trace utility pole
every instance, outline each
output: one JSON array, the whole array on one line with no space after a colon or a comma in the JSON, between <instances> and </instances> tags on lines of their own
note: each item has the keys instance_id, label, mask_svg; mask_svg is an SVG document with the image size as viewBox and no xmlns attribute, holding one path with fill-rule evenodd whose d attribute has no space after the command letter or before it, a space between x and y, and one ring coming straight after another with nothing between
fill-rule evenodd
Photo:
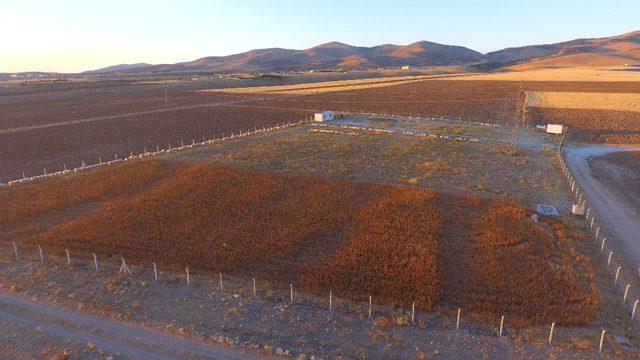
<instances>
[{"instance_id":1,"label":"utility pole","mask_svg":"<svg viewBox=\"0 0 640 360\"><path fill-rule=\"evenodd\" d=\"M164 80L164 93L165 103L165 107L168 106L167 89L167 82L168 81Z\"/></svg>"}]
</instances>

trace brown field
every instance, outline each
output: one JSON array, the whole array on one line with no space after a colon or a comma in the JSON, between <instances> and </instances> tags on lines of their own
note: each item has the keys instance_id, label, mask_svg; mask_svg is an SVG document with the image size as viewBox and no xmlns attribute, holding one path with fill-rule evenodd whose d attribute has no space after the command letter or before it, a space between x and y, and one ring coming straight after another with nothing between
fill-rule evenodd
<instances>
[{"instance_id":1,"label":"brown field","mask_svg":"<svg viewBox=\"0 0 640 360\"><path fill-rule=\"evenodd\" d=\"M209 92L233 93L246 94L254 94L258 93L263 94L289 94L302 95L331 92L355 90L383 87L410 83L431 78L439 78L449 76L460 76L458 75L418 75L414 76L406 76L347 80L335 81L274 86L244 87L207 90Z\"/></svg>"},{"instance_id":2,"label":"brown field","mask_svg":"<svg viewBox=\"0 0 640 360\"><path fill-rule=\"evenodd\" d=\"M277 281L298 283L309 291L333 291L340 296L361 299L368 294L387 303L402 304L411 299L422 309L450 311L462 306L480 321L506 315L517 325L544 323L585 324L592 319L598 307L599 300L590 278L588 260L564 245L576 236L565 223L547 220L540 226L527 219L531 214L518 203L466 195L444 195L433 190L325 179L319 177L257 172L198 164L189 165L160 161L142 161L94 172L94 178L76 176L13 188L2 193L3 217L10 219L2 228L22 228L35 219L50 226L39 226L22 233L31 245L42 244L50 253L69 248L75 256L85 256L91 252L116 259L124 255L132 261L147 264L152 261L178 271L187 266L197 272L257 275ZM72 214L63 221L42 221L49 215ZM45 203L32 201L47 194ZM87 194L70 198L69 192Z\"/></svg>"},{"instance_id":3,"label":"brown field","mask_svg":"<svg viewBox=\"0 0 640 360\"><path fill-rule=\"evenodd\" d=\"M68 168L80 166L82 160L87 164L97 163L99 159L106 160L114 159L116 153L120 159L132 153L137 154L147 151L154 151L158 148L165 149L170 145L174 147L192 142L217 137L234 132L253 130L257 127L269 127L280 123L299 120L309 116L308 112L289 110L266 110L258 112L250 109L214 107L216 108L199 108L163 113L132 116L120 119L42 128L11 133L0 134L0 181L6 181L22 177L22 170L27 176L42 174L45 167L48 172L60 171L65 163Z\"/></svg>"},{"instance_id":4,"label":"brown field","mask_svg":"<svg viewBox=\"0 0 640 360\"><path fill-rule=\"evenodd\" d=\"M168 93L169 109L164 108L164 89L162 84L137 84L141 79L43 84L29 84L6 89L0 86L0 182L21 178L23 172L28 176L60 170L64 166L78 166L82 160L89 163L124 155L196 139L208 138L225 133L251 130L255 128L300 119L315 111L328 109L356 113L362 112L457 119L469 119L486 122L513 123L519 108L521 83L516 81L466 80L426 80L384 87L305 95L279 94L236 94L197 91L216 87L260 86L264 85L289 86L307 78L293 78L284 80L254 81L230 80L170 83ZM598 110L590 111L530 107L528 123L562 122L568 125L574 139L610 142L640 142L637 113ZM526 91L633 93L640 93L640 83L631 81L608 82L600 81L526 81L523 86ZM297 86L313 90L332 80L339 80L339 75L318 75L306 80L321 81ZM96 117L120 115L140 111L164 111L153 113L97 120ZM372 81L384 84L394 78L357 80L367 83Z\"/></svg>"},{"instance_id":5,"label":"brown field","mask_svg":"<svg viewBox=\"0 0 640 360\"><path fill-rule=\"evenodd\" d=\"M640 118L639 113L608 110L582 109L562 109L540 108L528 108L530 118L535 119L543 123L561 123L566 124L569 128L569 139L579 141L597 143L634 143L636 144L640 142Z\"/></svg>"},{"instance_id":6,"label":"brown field","mask_svg":"<svg viewBox=\"0 0 640 360\"><path fill-rule=\"evenodd\" d=\"M526 94L526 100L525 105L529 107L572 109L595 109L610 110L627 112L640 112L640 93L618 93L586 92L542 92L528 91Z\"/></svg>"},{"instance_id":7,"label":"brown field","mask_svg":"<svg viewBox=\"0 0 640 360\"><path fill-rule=\"evenodd\" d=\"M441 117L453 119L459 118L501 123L514 122L522 85L525 91L594 92L609 92L640 93L640 82L604 82L600 83L590 82L527 82L523 83L512 81L468 81L426 80L418 82L387 87L283 98L246 103L237 106L255 106L259 108L284 108L303 109L313 111L328 109L338 111L358 113L363 112L428 117Z\"/></svg>"},{"instance_id":8,"label":"brown field","mask_svg":"<svg viewBox=\"0 0 640 360\"><path fill-rule=\"evenodd\" d=\"M524 71L517 71L501 72L485 74L475 74L458 77L451 79L458 80L521 81L528 81L556 82L569 81L592 82L640 82L640 72L621 66L596 66L564 67L540 69L535 69L536 63L532 62L521 67L515 66L516 69L521 69ZM526 69L527 65L533 67L533 69ZM563 58L559 58L555 60L563 60Z\"/></svg>"},{"instance_id":9,"label":"brown field","mask_svg":"<svg viewBox=\"0 0 640 360\"><path fill-rule=\"evenodd\" d=\"M377 88L320 94L245 103L231 106L257 109L291 109L317 111L329 109L342 112L388 114L456 119L468 119L491 123L514 123L516 116L520 116L519 106L524 98L521 94L521 89L534 92L627 93L634 97L640 93L640 82L622 81L618 82L602 81L527 81L523 83L515 81L473 80L458 80L454 81L448 80L427 80L413 83ZM581 140L588 139L598 142L639 142L640 137L637 133L640 116L637 112L622 111L612 117L611 110L568 111L563 108L548 108L528 107L527 123L534 124L552 122L559 122L568 125L575 139ZM604 133L615 132L615 136L592 136L593 129Z\"/></svg>"}]
</instances>

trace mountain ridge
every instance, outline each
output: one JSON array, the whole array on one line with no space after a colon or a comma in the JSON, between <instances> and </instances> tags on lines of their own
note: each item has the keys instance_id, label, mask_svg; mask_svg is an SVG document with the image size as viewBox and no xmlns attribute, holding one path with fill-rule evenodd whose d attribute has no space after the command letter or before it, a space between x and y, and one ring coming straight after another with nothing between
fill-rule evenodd
<instances>
[{"instance_id":1,"label":"mountain ridge","mask_svg":"<svg viewBox=\"0 0 640 360\"><path fill-rule=\"evenodd\" d=\"M122 64L84 72L94 74L120 72L129 73L162 72L197 72L201 71L220 72L252 72L354 69L368 69L384 67L397 67L406 65L414 67L472 65L488 69L503 68L518 69L548 67L591 65L617 65L640 64L640 31L633 31L624 34L599 38L581 38L557 43L511 47L484 54L462 46L441 44L428 41L419 41L406 45L385 44L369 47L356 46L334 41L301 50L278 48L257 49L225 56L208 56L189 61L172 64L151 65L146 63Z\"/></svg>"}]
</instances>

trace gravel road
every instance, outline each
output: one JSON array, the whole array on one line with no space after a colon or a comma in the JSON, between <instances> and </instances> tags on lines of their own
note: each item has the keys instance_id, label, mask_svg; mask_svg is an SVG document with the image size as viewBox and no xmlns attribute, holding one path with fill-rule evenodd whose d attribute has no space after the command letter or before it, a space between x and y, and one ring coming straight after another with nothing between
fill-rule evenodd
<instances>
[{"instance_id":1,"label":"gravel road","mask_svg":"<svg viewBox=\"0 0 640 360\"><path fill-rule=\"evenodd\" d=\"M613 152L639 150L640 147L593 145L591 146L565 148L566 160L574 175L575 179L582 188L604 230L616 240L614 250L618 254L624 254L626 261L632 269L637 269L640 264L640 215L620 201L609 189L595 178L592 174L588 164L588 158Z\"/></svg>"},{"instance_id":2,"label":"gravel road","mask_svg":"<svg viewBox=\"0 0 640 360\"><path fill-rule=\"evenodd\" d=\"M239 104L249 102L264 100L266 98L247 98L243 99L233 100L211 103L197 104L148 110L112 115L94 117L82 119L51 123L27 126L5 129L0 129L0 134L9 133L14 133L24 131L46 128L100 121L119 119L136 116L172 112L201 108L218 107L218 106Z\"/></svg>"},{"instance_id":3,"label":"gravel road","mask_svg":"<svg viewBox=\"0 0 640 360\"><path fill-rule=\"evenodd\" d=\"M192 340L161 333L140 327L75 311L63 309L0 291L0 318L26 326L37 327L55 336L82 344L91 343L96 346L131 359L234 359L257 359L257 356L240 352L233 349L211 344L205 344Z\"/></svg>"}]
</instances>

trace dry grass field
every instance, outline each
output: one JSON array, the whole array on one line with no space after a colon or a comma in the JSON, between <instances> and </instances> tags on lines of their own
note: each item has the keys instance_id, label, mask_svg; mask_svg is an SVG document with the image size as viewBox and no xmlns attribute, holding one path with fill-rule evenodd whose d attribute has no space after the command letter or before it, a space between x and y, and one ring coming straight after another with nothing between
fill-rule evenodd
<instances>
[{"instance_id":1,"label":"dry grass field","mask_svg":"<svg viewBox=\"0 0 640 360\"><path fill-rule=\"evenodd\" d=\"M16 241L23 254L41 244L48 257L64 256L64 248L81 264L94 251L104 266L125 257L129 263L148 268L134 277L147 276L151 262L177 275L162 275L168 284L181 285L186 265L205 292L212 292L218 271L243 290L236 290L242 300L252 278L258 278L264 295L279 304L289 299L277 290L294 284L297 299L318 298L323 307L329 290L344 309L360 309L371 295L375 303L405 310L415 301L421 313L420 330L442 321L450 326L459 307L468 326L493 333L501 315L506 316L512 337L527 341L545 339L550 321L562 328L558 336L569 347L591 350L601 326L634 339L635 332L626 326L628 315L619 305L606 268L593 260L594 249L579 221L572 218L531 220L535 203L550 203L565 215L571 204L553 160L558 139L535 131L452 122L378 117L353 117L326 125L309 124L215 143L208 146L168 154L159 159L129 161L82 173L7 188L0 192L0 217L8 220L0 225L0 242ZM394 331L396 324L407 324L407 314L374 317L371 325L381 336ZM107 309L102 297L81 298L99 309ZM115 297L109 289L121 287L109 284L106 299ZM152 303L154 296L135 293ZM479 139L475 141L455 141L454 137ZM352 328L339 321L338 329ZM221 315L224 329L229 317ZM416 133L438 135L427 138ZM131 304L123 304L126 313Z\"/></svg>"},{"instance_id":2,"label":"dry grass field","mask_svg":"<svg viewBox=\"0 0 640 360\"><path fill-rule=\"evenodd\" d=\"M464 80L519 81L569 81L592 82L640 82L640 72L634 68L619 66L612 67L602 66L583 66L581 67L565 67L538 69L524 69L521 71L509 71L484 74L472 74L459 77L452 77L451 80Z\"/></svg>"},{"instance_id":3,"label":"dry grass field","mask_svg":"<svg viewBox=\"0 0 640 360\"><path fill-rule=\"evenodd\" d=\"M440 78L450 76L459 76L458 74L452 75L421 75L392 77L361 79L332 81L326 82L271 86L247 87L229 88L206 90L208 92L216 92L240 94L253 94L257 93L264 94L280 94L301 95L354 90L374 88L405 84L432 78Z\"/></svg>"},{"instance_id":4,"label":"dry grass field","mask_svg":"<svg viewBox=\"0 0 640 360\"><path fill-rule=\"evenodd\" d=\"M82 175L54 179L3 190L1 216L9 220L1 227L4 239L20 239L31 246L40 244L57 254L68 248L76 256L92 252L115 259L123 256L137 263L159 262L163 267L179 271L188 265L193 272L252 275L282 283L293 282L312 292L335 291L336 295L361 300L370 294L384 303L399 305L412 298L420 309L450 313L459 306L469 310L478 322L506 315L512 324L527 325L553 321L566 324L587 324L598 309L599 298L591 281L589 260L569 247L579 236L568 223L549 220L536 224L529 219L534 203L542 201L556 205L562 212L570 206L559 193L559 183L547 165L556 141L541 134L525 132L517 137L525 146L514 148L509 129L437 122L375 118L353 118L341 122L349 127L335 133L314 132L317 126L309 125L253 136L170 155L166 159L121 164ZM479 142L430 139L401 133L409 129L441 135L476 136ZM393 133L364 130L373 126ZM531 301L522 303L525 293Z\"/></svg>"},{"instance_id":5,"label":"dry grass field","mask_svg":"<svg viewBox=\"0 0 640 360\"><path fill-rule=\"evenodd\" d=\"M95 208L35 234L27 240L33 246L41 244L51 252L61 253L66 247L78 256L92 252L115 259L124 256L136 263L158 262L163 267L179 271L187 265L195 272L253 275L284 282L295 282L311 292L334 290L338 296L360 299L370 294L384 303L401 304L411 298L422 310L466 308L478 320L487 320L506 315L517 325L557 322L568 325L588 323L594 316L599 300L589 278L589 262L562 244L569 241L565 223L553 222L538 226L529 220L530 212L517 203L463 195L440 194L432 190L409 187L356 183L345 180L329 180L316 177L253 172L199 164L189 165L152 161L126 165L116 172L104 168L109 175L90 180L77 176L47 185L48 203L25 202L45 190L35 183L3 193L3 203L10 204L4 211L21 214L4 226L30 220L39 214L69 210L110 194L108 199ZM71 190L91 194L81 198L70 198L66 194ZM132 182L127 181L133 173L149 173ZM25 204L31 204L35 209L24 209ZM521 302L525 293L529 301Z\"/></svg>"},{"instance_id":6,"label":"dry grass field","mask_svg":"<svg viewBox=\"0 0 640 360\"><path fill-rule=\"evenodd\" d=\"M464 193L471 192L477 195L519 200L531 206L537 201L544 201L562 208L568 208L560 195L560 184L554 174L549 172L548 165L549 157L554 154L557 139L529 131L518 134L517 140L527 144L541 145L542 150L520 146L516 151L510 143L513 139L513 131L508 128L499 128L406 119L365 118L348 119L338 122L350 125L394 130L393 134L378 133L360 130L327 128L327 130L339 130L337 134L309 131L321 127L303 126L251 137L228 143L220 143L188 152L171 154L170 159L189 162L205 162L223 166L237 167L259 171L279 171L295 174L309 174L337 179L349 179L354 181L427 187L450 193ZM490 142L468 142L437 140L402 134L402 130L413 130L426 133L475 137Z\"/></svg>"},{"instance_id":7,"label":"dry grass field","mask_svg":"<svg viewBox=\"0 0 640 360\"><path fill-rule=\"evenodd\" d=\"M593 92L543 92L527 91L525 106L531 107L548 108L573 109L597 109L619 111L640 112L640 93L615 93Z\"/></svg>"}]
</instances>

